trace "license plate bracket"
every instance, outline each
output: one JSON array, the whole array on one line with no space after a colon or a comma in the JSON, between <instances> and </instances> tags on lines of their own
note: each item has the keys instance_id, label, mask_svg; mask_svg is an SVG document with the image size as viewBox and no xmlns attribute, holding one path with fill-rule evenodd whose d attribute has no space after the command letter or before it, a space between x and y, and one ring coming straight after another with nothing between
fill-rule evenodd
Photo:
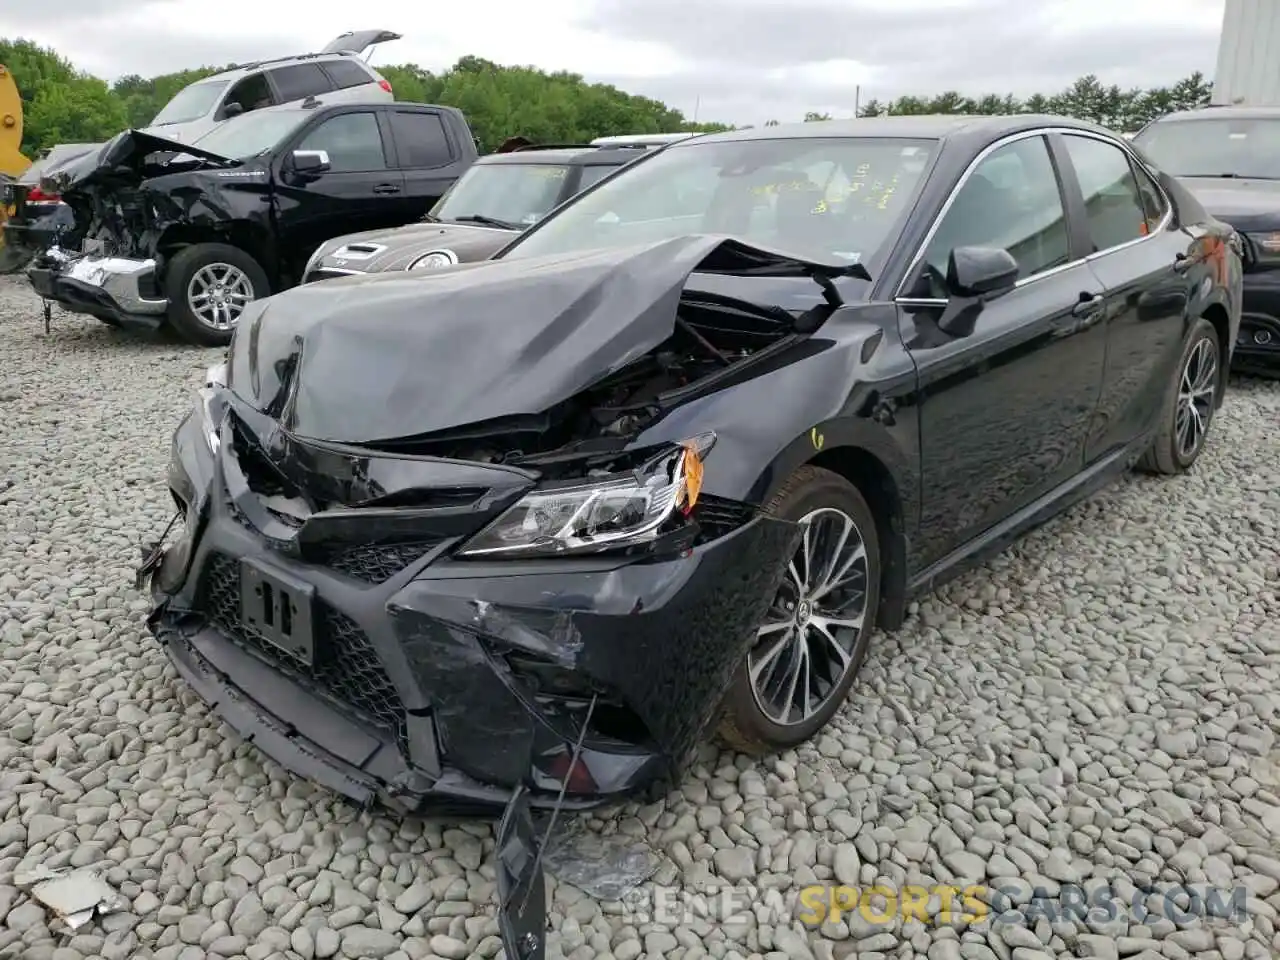
<instances>
[{"instance_id":1,"label":"license plate bracket","mask_svg":"<svg viewBox=\"0 0 1280 960\"><path fill-rule=\"evenodd\" d=\"M279 570L271 569L252 560L244 559L240 565L240 611L242 622L269 643L296 660L310 667L314 662L315 650L313 609L315 593L314 586Z\"/></svg>"}]
</instances>

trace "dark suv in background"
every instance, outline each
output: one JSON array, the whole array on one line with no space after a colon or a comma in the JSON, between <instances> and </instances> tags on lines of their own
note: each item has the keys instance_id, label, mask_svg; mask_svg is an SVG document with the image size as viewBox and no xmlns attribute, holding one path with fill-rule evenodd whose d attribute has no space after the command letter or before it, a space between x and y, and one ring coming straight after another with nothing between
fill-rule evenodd
<instances>
[{"instance_id":1,"label":"dark suv in background","mask_svg":"<svg viewBox=\"0 0 1280 960\"><path fill-rule=\"evenodd\" d=\"M1179 178L1212 215L1236 228L1241 245L1244 265L1244 307L1233 365L1236 370L1280 376L1280 108L1240 107L1209 107L1170 114L1147 125L1131 141L1155 166Z\"/></svg>"}]
</instances>

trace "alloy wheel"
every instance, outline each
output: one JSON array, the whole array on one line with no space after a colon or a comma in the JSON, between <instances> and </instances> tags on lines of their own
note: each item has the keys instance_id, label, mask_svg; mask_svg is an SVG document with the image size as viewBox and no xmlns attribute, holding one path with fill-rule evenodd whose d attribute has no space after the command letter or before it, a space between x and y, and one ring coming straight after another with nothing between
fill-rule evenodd
<instances>
[{"instance_id":1,"label":"alloy wheel","mask_svg":"<svg viewBox=\"0 0 1280 960\"><path fill-rule=\"evenodd\" d=\"M1181 374L1176 412L1176 440L1178 455L1184 461L1191 459L1198 451L1205 438L1215 399L1218 377L1218 351L1213 341L1207 337L1199 340L1190 352Z\"/></svg>"},{"instance_id":2,"label":"alloy wheel","mask_svg":"<svg viewBox=\"0 0 1280 960\"><path fill-rule=\"evenodd\" d=\"M231 264L216 262L205 265L196 271L188 284L187 297L190 310L200 321L212 329L225 330L233 327L246 306L256 297L251 281L241 269Z\"/></svg>"},{"instance_id":3,"label":"alloy wheel","mask_svg":"<svg viewBox=\"0 0 1280 960\"><path fill-rule=\"evenodd\" d=\"M855 521L841 510L821 507L801 518L802 539L748 657L748 673L753 693L762 712L773 722L786 727L805 722L825 705L852 664L863 632L868 600L868 569L864 539Z\"/></svg>"}]
</instances>

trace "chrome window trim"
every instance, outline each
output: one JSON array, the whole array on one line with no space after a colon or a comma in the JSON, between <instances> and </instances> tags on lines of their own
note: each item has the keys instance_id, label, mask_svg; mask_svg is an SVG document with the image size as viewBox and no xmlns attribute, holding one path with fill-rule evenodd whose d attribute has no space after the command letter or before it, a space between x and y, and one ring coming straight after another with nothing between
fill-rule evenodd
<instances>
[{"instance_id":1,"label":"chrome window trim","mask_svg":"<svg viewBox=\"0 0 1280 960\"><path fill-rule=\"evenodd\" d=\"M909 281L923 262L924 255L959 193L978 166L996 151L1011 144L1036 137L1046 138L1052 134L1080 136L1115 146L1143 171L1149 169L1134 152L1127 147L1127 143L1089 130L1054 126L1016 132L994 141L977 154L961 174L919 245L900 281L893 299L895 303L907 305L924 305L947 302L930 298L911 298L903 296ZM1160 222L1146 235L1039 272L1018 280L1015 289L1117 251L1151 239L1168 227L1173 215L1173 204L1156 176L1150 176L1165 203L1165 213ZM1045 147L1048 151L1051 147L1046 139ZM1063 206L1064 218L1066 214L1065 201Z\"/></svg>"}]
</instances>

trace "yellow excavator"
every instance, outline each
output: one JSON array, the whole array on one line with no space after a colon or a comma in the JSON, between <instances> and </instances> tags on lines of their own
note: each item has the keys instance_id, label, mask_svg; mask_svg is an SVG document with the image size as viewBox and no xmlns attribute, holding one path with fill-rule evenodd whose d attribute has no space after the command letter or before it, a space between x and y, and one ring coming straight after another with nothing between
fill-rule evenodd
<instances>
[{"instance_id":1,"label":"yellow excavator","mask_svg":"<svg viewBox=\"0 0 1280 960\"><path fill-rule=\"evenodd\" d=\"M22 102L13 75L4 65L0 65L0 227L12 212L5 185L21 176L31 166L31 161L20 152L23 133L23 111ZM4 244L3 232L0 228L0 247Z\"/></svg>"}]
</instances>

